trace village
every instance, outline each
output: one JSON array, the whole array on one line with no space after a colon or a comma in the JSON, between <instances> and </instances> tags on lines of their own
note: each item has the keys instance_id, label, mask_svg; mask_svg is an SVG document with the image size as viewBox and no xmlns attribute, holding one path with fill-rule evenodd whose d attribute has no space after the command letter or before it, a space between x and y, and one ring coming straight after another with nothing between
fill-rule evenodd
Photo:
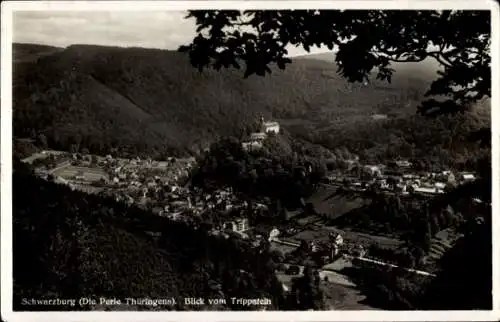
<instances>
[{"instance_id":1,"label":"village","mask_svg":"<svg viewBox=\"0 0 500 322\"><path fill-rule=\"evenodd\" d=\"M406 160L399 160L394 162L391 166L379 165L361 165L350 160L347 171L340 173L330 173L324 180L325 183L344 187L350 190L360 192L367 191L374 188L389 193L394 193L403 196L434 196L445 193L446 190L461 184L476 180L476 175L472 172L454 172L450 170L446 170L439 172L428 172L424 171L416 172L412 169L412 164Z\"/></svg>"},{"instance_id":2,"label":"village","mask_svg":"<svg viewBox=\"0 0 500 322\"><path fill-rule=\"evenodd\" d=\"M434 196L444 193L445 189L476 180L476 175L472 172L468 171L456 172L449 170L445 170L438 172L421 171L417 173L413 169L412 163L407 160L400 159L394 161L387 165L382 164L378 165L360 164L359 159L345 160L346 169L329 171L328 175L324 179L324 183L340 186L349 190L361 192L366 191L373 188L390 193L395 193L404 196ZM247 139L242 142L242 148L247 151L254 151L262 148L264 142L269 135L278 135L280 132L280 124L275 121L266 121L262 115L260 118L260 130L249 135Z\"/></svg>"},{"instance_id":3,"label":"village","mask_svg":"<svg viewBox=\"0 0 500 322\"><path fill-rule=\"evenodd\" d=\"M249 241L255 248L266 242L282 256L282 264L276 273L286 291L291 289L291 277L301 275L306 264L318 268L322 281L352 289L352 282L342 273L344 269L362 261L366 264L398 267L372 257L366 252L373 243L387 248L398 248L402 242L395 238L373 235L324 225L316 215L310 214L305 209L287 212L288 218L296 216L297 220L288 220L276 225L251 225L250 217L257 214L261 216L271 215L270 205L261 200L251 201L229 188L206 191L191 187L189 180L191 172L196 166L196 158L172 158L162 161L145 160L140 158L126 159L113 157L55 151L43 151L22 161L32 164L38 176L57 183L67 185L72 189L106 196L130 205L134 205L171 220L188 222L198 226L204 223L210 234L222 236L226 238L234 237ZM387 193L409 197L428 197L444 193L449 185L454 186L474 180L476 176L471 172L455 173L451 171L413 173L410 161L398 160L387 166L360 165L357 160L347 161L347 170L329 171L323 181L324 185L342 189L349 193L362 194L374 189ZM279 134L279 124L275 122L266 122L261 118L262 132L252 133L249 140L241 143L245 150L260 148L269 133ZM433 273L409 268L401 268L407 271L426 276L433 276Z\"/></svg>"}]
</instances>

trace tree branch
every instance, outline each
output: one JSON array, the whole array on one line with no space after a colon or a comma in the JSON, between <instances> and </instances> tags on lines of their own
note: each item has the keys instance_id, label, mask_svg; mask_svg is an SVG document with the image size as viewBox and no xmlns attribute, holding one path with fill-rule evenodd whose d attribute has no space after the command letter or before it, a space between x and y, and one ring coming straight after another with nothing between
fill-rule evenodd
<instances>
[{"instance_id":1,"label":"tree branch","mask_svg":"<svg viewBox=\"0 0 500 322\"><path fill-rule=\"evenodd\" d=\"M382 57L386 58L392 62L420 62L424 60L428 56L422 56L424 57L409 59L411 58L395 58L390 56L396 55L398 54L390 54L385 51L371 51L370 53L377 55L378 57ZM407 52L400 51L399 54L402 54Z\"/></svg>"},{"instance_id":2,"label":"tree branch","mask_svg":"<svg viewBox=\"0 0 500 322\"><path fill-rule=\"evenodd\" d=\"M440 53L434 53L428 56L435 58L438 62L446 67L451 68L453 65L453 63L448 60Z\"/></svg>"}]
</instances>

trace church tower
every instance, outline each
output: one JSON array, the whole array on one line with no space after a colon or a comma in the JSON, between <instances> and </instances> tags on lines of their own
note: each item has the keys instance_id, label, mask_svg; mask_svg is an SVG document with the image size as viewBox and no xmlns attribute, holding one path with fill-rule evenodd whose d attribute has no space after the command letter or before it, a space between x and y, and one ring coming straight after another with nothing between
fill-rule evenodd
<instances>
[{"instance_id":1,"label":"church tower","mask_svg":"<svg viewBox=\"0 0 500 322\"><path fill-rule=\"evenodd\" d=\"M259 128L260 132L265 132L264 124L265 122L264 116L265 115L261 114L260 119Z\"/></svg>"}]
</instances>

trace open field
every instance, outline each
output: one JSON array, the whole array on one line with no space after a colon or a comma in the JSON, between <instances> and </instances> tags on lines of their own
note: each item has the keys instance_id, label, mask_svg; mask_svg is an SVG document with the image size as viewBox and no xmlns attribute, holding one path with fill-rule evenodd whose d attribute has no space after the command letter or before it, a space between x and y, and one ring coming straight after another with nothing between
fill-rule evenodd
<instances>
[{"instance_id":1,"label":"open field","mask_svg":"<svg viewBox=\"0 0 500 322\"><path fill-rule=\"evenodd\" d=\"M359 232L348 229L340 229L327 223L332 220L344 216L348 216L351 211L367 205L371 201L354 192L342 194L337 194L337 187L329 185L321 185L316 192L308 201L313 203L317 212L326 214L327 220L314 220L309 217L304 218L302 222L298 222L307 228L290 238L294 240L328 240L328 233L332 232L341 234L347 242L352 243L365 245L374 243L384 247L394 248L399 246L401 242L399 239L388 236L382 236L375 234Z\"/></svg>"},{"instance_id":2,"label":"open field","mask_svg":"<svg viewBox=\"0 0 500 322\"><path fill-rule=\"evenodd\" d=\"M68 166L63 168L57 169L53 174L61 177L67 179L73 179L77 174L81 172L83 173L84 181L88 181L90 182L97 181L103 178L107 179L108 177L106 173L102 170L97 168L93 168L73 166Z\"/></svg>"},{"instance_id":3,"label":"open field","mask_svg":"<svg viewBox=\"0 0 500 322\"><path fill-rule=\"evenodd\" d=\"M349 195L337 195L337 187L326 185L321 185L311 198L307 201L313 203L314 206L317 212L327 214L329 219L334 219L343 215L353 210L363 206L370 201L354 193Z\"/></svg>"},{"instance_id":4,"label":"open field","mask_svg":"<svg viewBox=\"0 0 500 322\"><path fill-rule=\"evenodd\" d=\"M288 238L292 241L299 241L303 240L310 241L327 241L329 238L328 234L330 232L318 227L317 229L308 229L301 231L294 235Z\"/></svg>"},{"instance_id":5,"label":"open field","mask_svg":"<svg viewBox=\"0 0 500 322\"><path fill-rule=\"evenodd\" d=\"M365 245L374 243L384 247L395 248L399 246L402 242L397 239L381 236L367 234L348 230L344 230L328 226L318 226L315 228L309 228L285 239L294 242L300 242L300 240L313 241L327 241L329 238L329 233L340 233L346 242L353 244L361 244Z\"/></svg>"},{"instance_id":6,"label":"open field","mask_svg":"<svg viewBox=\"0 0 500 322\"><path fill-rule=\"evenodd\" d=\"M375 243L381 246L390 248L394 248L399 246L403 243L398 239L382 236L375 235L353 231L345 229L343 230L332 227L326 226L322 228L326 231L331 231L340 233L346 241L353 243L366 244Z\"/></svg>"}]
</instances>

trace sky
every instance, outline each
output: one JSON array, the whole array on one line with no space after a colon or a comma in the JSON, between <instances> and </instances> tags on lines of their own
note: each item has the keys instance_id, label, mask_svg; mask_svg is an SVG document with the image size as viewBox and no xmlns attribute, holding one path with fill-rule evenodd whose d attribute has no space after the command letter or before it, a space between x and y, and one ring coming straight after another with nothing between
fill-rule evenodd
<instances>
[{"instance_id":1,"label":"sky","mask_svg":"<svg viewBox=\"0 0 500 322\"><path fill-rule=\"evenodd\" d=\"M13 26L13 41L20 43L32 43L64 47L74 44L87 44L129 47L137 47L154 48L175 50L181 45L189 44L195 34L195 26L194 19L184 19L186 12L178 11L125 11L121 12L113 11L27 11L19 11L14 13ZM298 56L308 54L302 48L288 47L289 56ZM313 48L310 53L319 53L328 51L328 49Z\"/></svg>"}]
</instances>

